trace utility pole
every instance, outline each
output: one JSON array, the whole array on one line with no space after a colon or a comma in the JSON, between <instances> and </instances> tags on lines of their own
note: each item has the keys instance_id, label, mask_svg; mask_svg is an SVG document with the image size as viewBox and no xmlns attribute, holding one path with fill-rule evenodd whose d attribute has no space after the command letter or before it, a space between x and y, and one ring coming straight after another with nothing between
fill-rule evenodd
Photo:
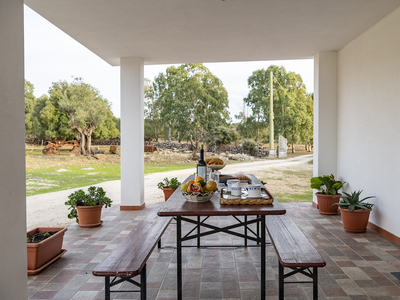
<instances>
[{"instance_id":1,"label":"utility pole","mask_svg":"<svg viewBox=\"0 0 400 300\"><path fill-rule=\"evenodd\" d=\"M275 157L274 140L274 122L273 103L273 73L271 70L270 75L270 134L269 157Z\"/></svg>"}]
</instances>

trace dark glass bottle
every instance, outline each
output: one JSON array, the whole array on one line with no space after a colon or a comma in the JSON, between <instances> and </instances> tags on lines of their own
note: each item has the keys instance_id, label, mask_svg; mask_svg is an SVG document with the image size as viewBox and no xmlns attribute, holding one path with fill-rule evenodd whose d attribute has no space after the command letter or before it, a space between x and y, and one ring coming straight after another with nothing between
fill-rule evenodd
<instances>
[{"instance_id":1,"label":"dark glass bottle","mask_svg":"<svg viewBox=\"0 0 400 300\"><path fill-rule=\"evenodd\" d=\"M200 155L200 159L197 163L197 169L196 176L199 176L203 178L204 178L205 183L207 180L207 164L205 160L204 159L204 152L203 143L201 146Z\"/></svg>"}]
</instances>

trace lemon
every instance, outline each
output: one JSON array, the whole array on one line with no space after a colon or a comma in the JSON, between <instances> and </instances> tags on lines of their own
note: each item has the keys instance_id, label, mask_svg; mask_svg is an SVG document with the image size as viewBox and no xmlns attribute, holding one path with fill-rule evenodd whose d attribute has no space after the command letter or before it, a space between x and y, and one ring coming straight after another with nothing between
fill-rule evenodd
<instances>
[{"instance_id":1,"label":"lemon","mask_svg":"<svg viewBox=\"0 0 400 300\"><path fill-rule=\"evenodd\" d=\"M181 191L183 192L187 192L188 185L186 184L182 184L181 187Z\"/></svg>"}]
</instances>

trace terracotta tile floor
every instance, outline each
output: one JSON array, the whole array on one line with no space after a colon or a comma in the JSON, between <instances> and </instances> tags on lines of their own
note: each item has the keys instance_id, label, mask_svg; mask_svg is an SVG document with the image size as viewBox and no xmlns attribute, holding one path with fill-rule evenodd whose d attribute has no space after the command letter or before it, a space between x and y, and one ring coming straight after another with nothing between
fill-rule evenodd
<instances>
[{"instance_id":1,"label":"terracotta tile floor","mask_svg":"<svg viewBox=\"0 0 400 300\"><path fill-rule=\"evenodd\" d=\"M400 247L369 228L365 234L350 234L345 232L342 227L340 216L323 216L309 203L284 204L290 216L307 236L327 262L327 267L319 269L319 299L383 300L390 299L400 299L400 281L390 272L400 272ZM115 205L102 211L104 223L102 227L91 229L81 229L75 224L70 226L65 236L63 248L69 250L65 255L38 275L28 276L29 299L104 299L104 278L91 276L92 269L106 257L112 250L144 217L155 205L150 205L144 210L140 212L119 211L119 206ZM259 299L260 248L255 247L246 248L183 248L184 295L186 299ZM162 241L164 248L153 252L147 264L148 284L148 299L176 299L176 256L173 248L167 248L175 245L175 225L171 224L164 235ZM277 277L278 269L277 258L272 246L267 245L267 299L277 299L278 289ZM285 299L311 299L311 284L288 284L285 288ZM202 245L243 244L242 239L222 234L218 234L202 239ZM113 299L138 299L138 293L113 293ZM219 218L210 218L210 223L228 224L232 221L229 217ZM123 284L115 288L123 290L132 289L129 285ZM190 229L189 225L184 227L184 232ZM302 279L299 274L298 280Z\"/></svg>"}]
</instances>

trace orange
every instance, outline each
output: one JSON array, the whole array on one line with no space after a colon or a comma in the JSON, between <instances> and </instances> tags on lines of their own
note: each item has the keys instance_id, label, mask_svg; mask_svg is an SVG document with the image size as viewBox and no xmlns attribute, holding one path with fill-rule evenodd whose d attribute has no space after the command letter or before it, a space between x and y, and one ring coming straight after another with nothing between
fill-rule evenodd
<instances>
[{"instance_id":1,"label":"orange","mask_svg":"<svg viewBox=\"0 0 400 300\"><path fill-rule=\"evenodd\" d=\"M206 189L209 191L213 191L217 190L217 186L216 182L212 181L208 181L206 185Z\"/></svg>"},{"instance_id":2,"label":"orange","mask_svg":"<svg viewBox=\"0 0 400 300\"><path fill-rule=\"evenodd\" d=\"M196 183L192 180L191 180L186 183L187 185Z\"/></svg>"},{"instance_id":3,"label":"orange","mask_svg":"<svg viewBox=\"0 0 400 300\"><path fill-rule=\"evenodd\" d=\"M197 176L194 182L196 183L200 181L201 180L205 181L203 180L205 179L200 176Z\"/></svg>"}]
</instances>

